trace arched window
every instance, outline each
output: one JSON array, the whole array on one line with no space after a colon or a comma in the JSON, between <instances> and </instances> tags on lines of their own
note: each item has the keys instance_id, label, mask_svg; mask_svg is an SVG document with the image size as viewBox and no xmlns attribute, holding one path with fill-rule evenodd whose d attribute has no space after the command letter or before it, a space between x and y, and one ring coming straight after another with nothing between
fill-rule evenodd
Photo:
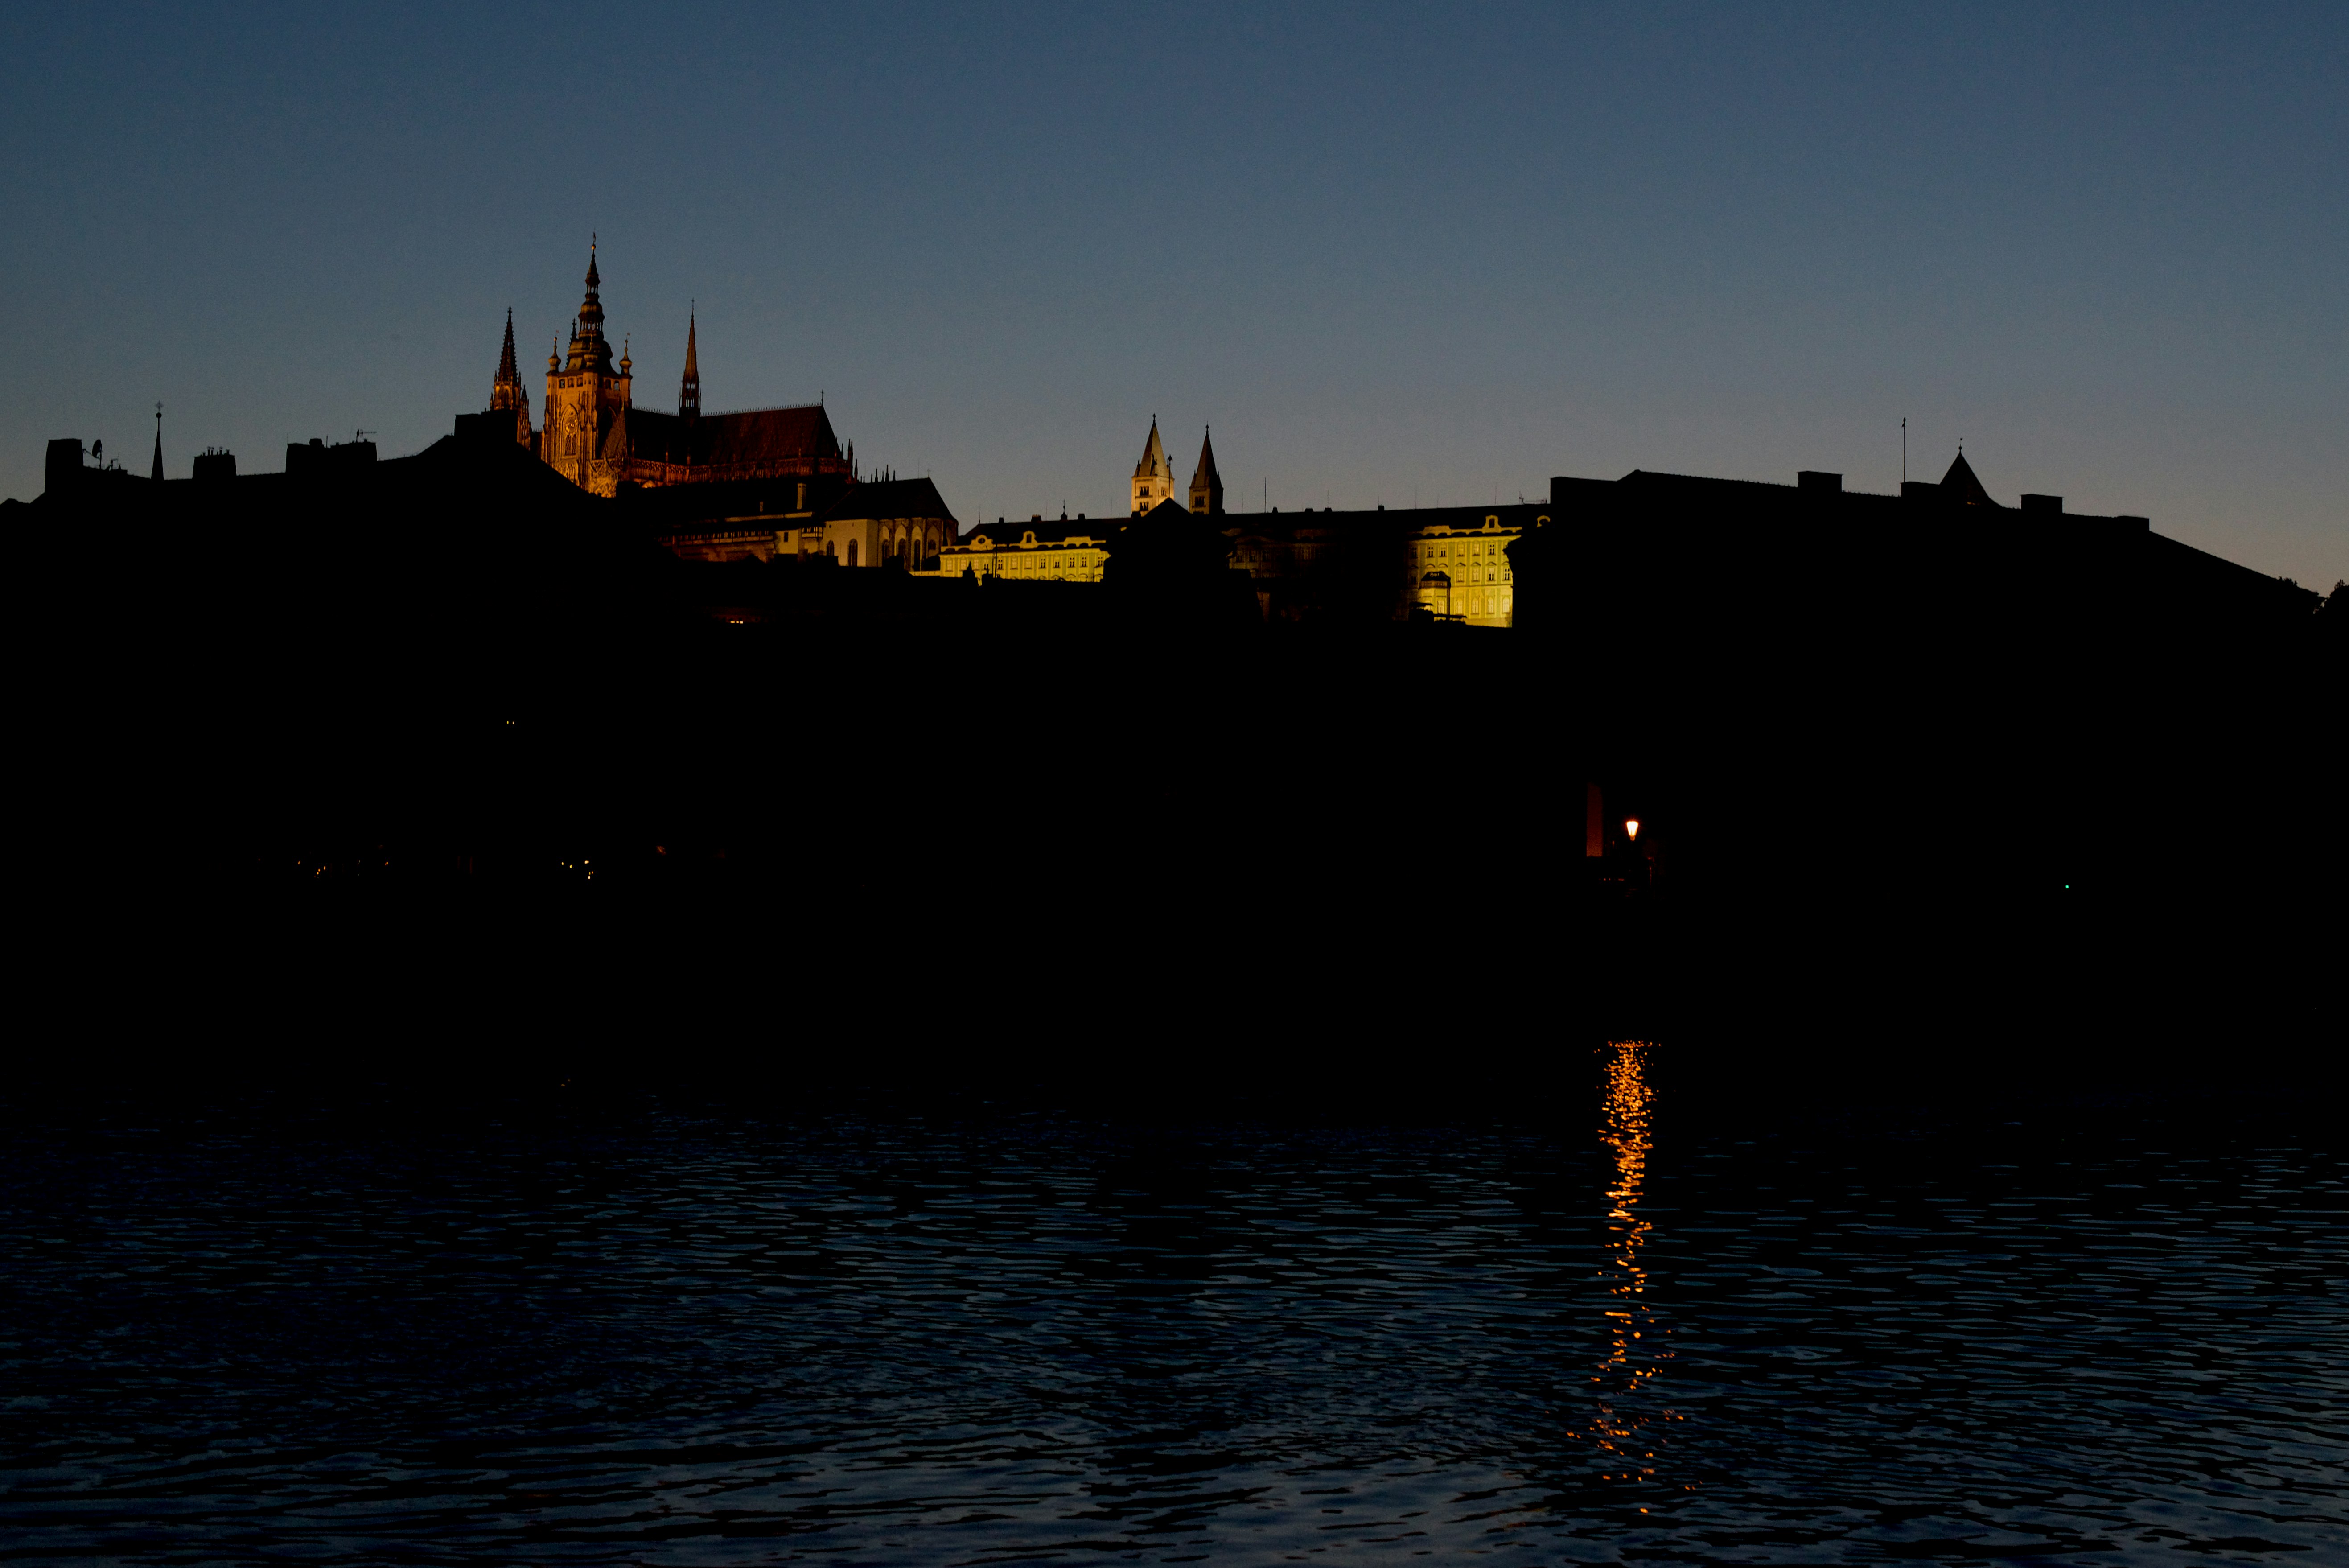
<instances>
[{"instance_id":1,"label":"arched window","mask_svg":"<svg viewBox=\"0 0 2349 1568\"><path fill-rule=\"evenodd\" d=\"M846 543L845 558L845 565L850 567L854 567L857 564L858 545L856 541L851 540Z\"/></svg>"}]
</instances>

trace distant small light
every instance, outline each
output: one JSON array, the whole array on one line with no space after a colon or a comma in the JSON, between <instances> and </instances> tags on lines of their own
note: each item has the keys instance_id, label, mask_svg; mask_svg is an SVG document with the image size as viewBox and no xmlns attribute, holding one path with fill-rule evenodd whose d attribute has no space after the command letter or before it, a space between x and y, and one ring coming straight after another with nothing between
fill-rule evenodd
<instances>
[{"instance_id":1,"label":"distant small light","mask_svg":"<svg viewBox=\"0 0 2349 1568\"><path fill-rule=\"evenodd\" d=\"M1636 819L1627 819L1624 825L1627 837L1635 840L1640 830L1640 823Z\"/></svg>"}]
</instances>

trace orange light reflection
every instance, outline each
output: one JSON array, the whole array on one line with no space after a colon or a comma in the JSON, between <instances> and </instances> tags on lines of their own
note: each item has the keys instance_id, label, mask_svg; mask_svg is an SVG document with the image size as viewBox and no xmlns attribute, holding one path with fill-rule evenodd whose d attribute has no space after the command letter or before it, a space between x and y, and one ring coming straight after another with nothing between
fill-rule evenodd
<instances>
[{"instance_id":1,"label":"orange light reflection","mask_svg":"<svg viewBox=\"0 0 2349 1568\"><path fill-rule=\"evenodd\" d=\"M1605 1277L1613 1304L1605 1310L1612 1343L1591 1379L1601 1394L1589 1432L1602 1454L1633 1461L1619 1479L1652 1478L1653 1466L1636 1462L1653 1456L1633 1441L1651 1417L1641 1397L1671 1353L1650 1343L1668 1335L1643 1298L1648 1277L1640 1255L1652 1227L1638 1212L1652 1144L1651 1110L1656 1093L1647 1075L1652 1045L1643 1042L1613 1042L1607 1048L1600 1142L1610 1151L1615 1170L1608 1192L1609 1233Z\"/></svg>"}]
</instances>

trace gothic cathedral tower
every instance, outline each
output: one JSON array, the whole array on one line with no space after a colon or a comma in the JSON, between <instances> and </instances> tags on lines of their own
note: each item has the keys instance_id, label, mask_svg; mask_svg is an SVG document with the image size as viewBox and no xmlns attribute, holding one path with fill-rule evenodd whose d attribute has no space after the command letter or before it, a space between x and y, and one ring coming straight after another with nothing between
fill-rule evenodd
<instances>
[{"instance_id":1,"label":"gothic cathedral tower","mask_svg":"<svg viewBox=\"0 0 2349 1568\"><path fill-rule=\"evenodd\" d=\"M1135 515L1145 514L1163 502L1171 499L1173 492L1171 472L1154 416L1144 452L1133 477L1132 514Z\"/></svg>"},{"instance_id":2,"label":"gothic cathedral tower","mask_svg":"<svg viewBox=\"0 0 2349 1568\"><path fill-rule=\"evenodd\" d=\"M629 456L627 413L632 404L630 362L624 355L616 369L604 331L595 247L591 243L591 263L585 277L585 295L566 355L550 356L541 454L545 462L580 487L605 496L614 494Z\"/></svg>"},{"instance_id":3,"label":"gothic cathedral tower","mask_svg":"<svg viewBox=\"0 0 2349 1568\"><path fill-rule=\"evenodd\" d=\"M533 444L527 394L519 375L512 329L512 315L510 307L499 367L494 379L491 412L513 410L517 442L526 447Z\"/></svg>"}]
</instances>

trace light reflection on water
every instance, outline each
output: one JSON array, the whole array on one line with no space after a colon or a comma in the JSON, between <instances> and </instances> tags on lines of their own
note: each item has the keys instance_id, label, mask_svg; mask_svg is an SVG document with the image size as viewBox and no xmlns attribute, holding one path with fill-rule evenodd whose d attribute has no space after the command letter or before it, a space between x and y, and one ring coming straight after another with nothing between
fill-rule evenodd
<instances>
[{"instance_id":1,"label":"light reflection on water","mask_svg":"<svg viewBox=\"0 0 2349 1568\"><path fill-rule=\"evenodd\" d=\"M1652 1226L1638 1212L1652 1147L1651 1109L1656 1092L1648 1076L1649 1043L1615 1041L1606 1047L1599 1142L1611 1158L1612 1176L1606 1191L1608 1216L1607 1267L1602 1272L1609 1300L1606 1312L1610 1347L1591 1378L1599 1398L1588 1427L1599 1451L1619 1469L1601 1473L1605 1480L1624 1473L1652 1480L1654 1455L1642 1434L1653 1417L1671 1418L1670 1409L1651 1413L1644 1407L1651 1383L1670 1354L1646 1288L1648 1278L1640 1252Z\"/></svg>"},{"instance_id":2,"label":"light reflection on water","mask_svg":"<svg viewBox=\"0 0 2349 1568\"><path fill-rule=\"evenodd\" d=\"M0 1537L15 1560L764 1562L1360 1561L1475 1552L1508 1560L2177 1562L2344 1559L2349 1492L2349 1192L2334 1147L2218 1103L2121 1105L1952 1120L1924 1106L1847 1119L1699 1118L1653 1088L1663 1046L1618 1044L1599 1054L1594 1096L1547 1127L1133 1127L1066 1115L561 1117L429 1130L230 1111L173 1126L14 1127L0 1223Z\"/></svg>"}]
</instances>

